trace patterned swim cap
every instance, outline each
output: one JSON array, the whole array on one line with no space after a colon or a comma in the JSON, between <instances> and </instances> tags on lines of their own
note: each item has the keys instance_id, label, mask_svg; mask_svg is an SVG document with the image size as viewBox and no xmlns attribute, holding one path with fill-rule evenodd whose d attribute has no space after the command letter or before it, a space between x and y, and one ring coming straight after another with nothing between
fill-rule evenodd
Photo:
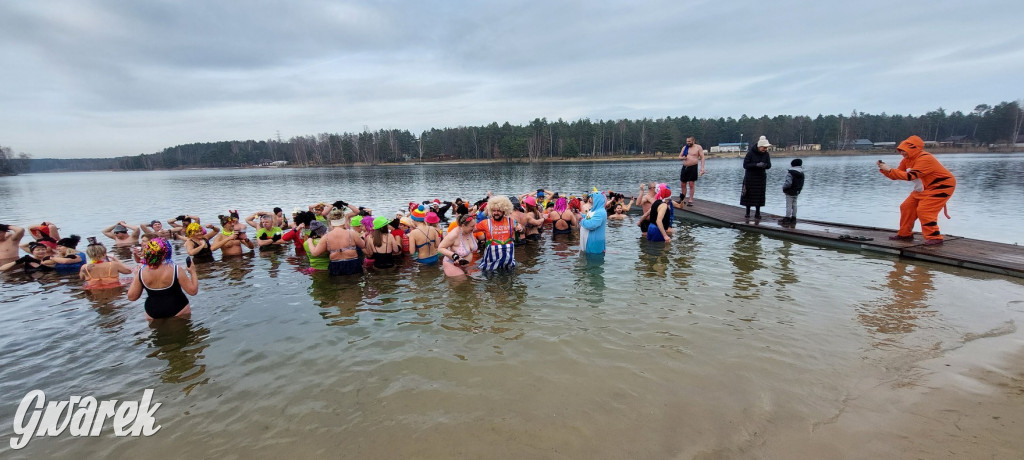
<instances>
[{"instance_id":1,"label":"patterned swim cap","mask_svg":"<svg viewBox=\"0 0 1024 460\"><path fill-rule=\"evenodd\" d=\"M172 249L169 243L165 239L157 237L151 240L143 249L143 258L147 265L151 267L158 267L165 261L171 259Z\"/></svg>"}]
</instances>

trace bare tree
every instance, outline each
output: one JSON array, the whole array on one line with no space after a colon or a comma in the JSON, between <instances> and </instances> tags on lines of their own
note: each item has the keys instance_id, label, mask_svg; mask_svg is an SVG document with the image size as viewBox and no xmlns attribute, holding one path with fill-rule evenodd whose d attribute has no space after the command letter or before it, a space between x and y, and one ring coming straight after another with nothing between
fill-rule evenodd
<instances>
[{"instance_id":1,"label":"bare tree","mask_svg":"<svg viewBox=\"0 0 1024 460\"><path fill-rule=\"evenodd\" d=\"M424 152L423 138L427 135L427 131L423 131L421 134L420 138L418 140L418 145L419 163L422 163L422 160Z\"/></svg>"},{"instance_id":2,"label":"bare tree","mask_svg":"<svg viewBox=\"0 0 1024 460\"><path fill-rule=\"evenodd\" d=\"M400 154L399 149L398 141L395 128L387 131L388 138L388 142L394 159L397 160Z\"/></svg>"},{"instance_id":3,"label":"bare tree","mask_svg":"<svg viewBox=\"0 0 1024 460\"><path fill-rule=\"evenodd\" d=\"M1015 122L1014 120L1013 131L1010 140L1011 147L1015 145L1018 141L1018 137L1021 133L1022 125L1024 125L1024 107L1021 106L1024 105L1024 99L1016 101Z\"/></svg>"}]
</instances>

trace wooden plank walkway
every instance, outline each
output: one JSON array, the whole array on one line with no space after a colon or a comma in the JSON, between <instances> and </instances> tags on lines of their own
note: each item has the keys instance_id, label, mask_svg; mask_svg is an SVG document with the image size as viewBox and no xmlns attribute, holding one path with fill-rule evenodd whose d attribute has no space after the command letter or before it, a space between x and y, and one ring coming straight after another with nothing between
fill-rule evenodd
<instances>
[{"instance_id":1,"label":"wooden plank walkway","mask_svg":"<svg viewBox=\"0 0 1024 460\"><path fill-rule=\"evenodd\" d=\"M795 226L789 227L777 224L780 216L762 212L762 219L745 218L743 207L698 200L695 205L674 210L677 218L760 233L779 238L846 249L881 253L1018 277L1024 277L1024 246L993 242L948 235L944 235L944 244L936 246L925 246L921 233L915 233L915 241L892 241L887 238L896 234L896 230L808 220L798 220Z\"/></svg>"}]
</instances>

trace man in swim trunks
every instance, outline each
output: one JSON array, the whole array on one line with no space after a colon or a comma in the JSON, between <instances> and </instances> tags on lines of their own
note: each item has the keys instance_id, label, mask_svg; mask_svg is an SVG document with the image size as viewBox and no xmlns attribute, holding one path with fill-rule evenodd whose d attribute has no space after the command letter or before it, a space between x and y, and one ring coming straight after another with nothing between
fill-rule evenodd
<instances>
[{"instance_id":1,"label":"man in swim trunks","mask_svg":"<svg viewBox=\"0 0 1024 460\"><path fill-rule=\"evenodd\" d=\"M24 229L17 226L5 224L0 224L0 264L12 261L17 259L19 254L19 243L25 233Z\"/></svg>"},{"instance_id":2,"label":"man in swim trunks","mask_svg":"<svg viewBox=\"0 0 1024 460\"><path fill-rule=\"evenodd\" d=\"M703 148L699 144L695 144L695 138L691 136L686 139L686 143L681 150L679 157L683 164L680 174L680 180L681 184L680 193L680 203L684 202L688 206L693 206L696 182L699 176L705 174L705 156ZM686 192L688 186L690 197L688 203L686 200Z\"/></svg>"}]
</instances>

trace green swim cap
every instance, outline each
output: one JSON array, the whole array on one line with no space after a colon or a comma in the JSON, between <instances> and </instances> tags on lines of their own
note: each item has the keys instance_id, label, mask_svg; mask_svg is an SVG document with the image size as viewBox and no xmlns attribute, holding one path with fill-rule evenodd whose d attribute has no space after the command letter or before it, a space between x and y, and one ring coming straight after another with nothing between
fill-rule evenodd
<instances>
[{"instance_id":1,"label":"green swim cap","mask_svg":"<svg viewBox=\"0 0 1024 460\"><path fill-rule=\"evenodd\" d=\"M363 226L362 225L362 216L352 216L350 223L350 226L354 228Z\"/></svg>"},{"instance_id":2,"label":"green swim cap","mask_svg":"<svg viewBox=\"0 0 1024 460\"><path fill-rule=\"evenodd\" d=\"M373 227L375 230L383 228L390 224L390 220L383 216L377 216L373 221Z\"/></svg>"}]
</instances>

